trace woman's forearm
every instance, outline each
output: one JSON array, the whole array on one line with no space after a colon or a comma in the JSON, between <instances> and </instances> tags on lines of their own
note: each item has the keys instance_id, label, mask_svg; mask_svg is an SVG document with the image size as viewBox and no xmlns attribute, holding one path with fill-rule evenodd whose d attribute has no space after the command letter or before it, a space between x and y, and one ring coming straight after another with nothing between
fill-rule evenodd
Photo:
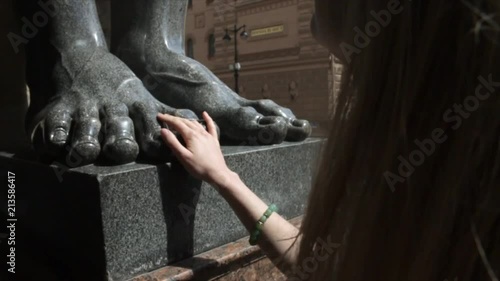
<instances>
[{"instance_id":1,"label":"woman's forearm","mask_svg":"<svg viewBox=\"0 0 500 281\"><path fill-rule=\"evenodd\" d=\"M282 272L287 272L296 262L299 244L296 240L299 230L293 225L276 213L273 213L263 226L258 244L265 253ZM256 223L262 216L268 207L263 201L244 184L236 173L230 171L215 184L219 188L219 192L232 208L242 223L250 233L255 230Z\"/></svg>"},{"instance_id":2,"label":"woman's forearm","mask_svg":"<svg viewBox=\"0 0 500 281\"><path fill-rule=\"evenodd\" d=\"M219 188L219 192L230 205L240 220L249 232L253 232L257 222L269 207L243 183L237 174L231 171L226 164L220 148L216 126L210 116L204 111L203 117L207 125L206 129L196 122L168 115L158 115L159 120L166 123L170 127L180 133L186 144L182 145L173 132L167 129L161 129L162 137L172 150L176 157L191 174L200 179L210 183ZM260 238L258 244L273 262L284 272L288 272L296 263L299 246L295 241L299 232L297 228L277 214L272 214L263 225Z\"/></svg>"}]
</instances>

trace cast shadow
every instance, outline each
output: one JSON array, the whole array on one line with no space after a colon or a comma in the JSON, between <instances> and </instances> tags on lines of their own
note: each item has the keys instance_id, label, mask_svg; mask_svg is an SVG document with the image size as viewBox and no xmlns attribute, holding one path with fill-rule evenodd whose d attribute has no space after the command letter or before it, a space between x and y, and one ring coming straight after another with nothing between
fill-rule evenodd
<instances>
[{"instance_id":1,"label":"cast shadow","mask_svg":"<svg viewBox=\"0 0 500 281\"><path fill-rule=\"evenodd\" d=\"M163 210L167 231L167 254L169 263L177 262L192 257L194 253L194 228L196 212L196 208L201 191L202 181L198 180L190 175L182 166L179 162L173 161L169 168L167 165L157 166L158 172Z\"/></svg>"},{"instance_id":2,"label":"cast shadow","mask_svg":"<svg viewBox=\"0 0 500 281\"><path fill-rule=\"evenodd\" d=\"M25 281L36 280L72 281L87 280L105 280L106 273L104 249L104 239L102 231L102 219L100 209L99 190L88 188L95 185L95 181L90 178L77 175L72 175L75 184L69 187L54 179L51 167L28 161L30 154L18 153L13 158L27 161L24 165L17 165L7 159L0 160L0 171L3 181L7 183L7 171L15 172L15 239L15 265L16 271L15 278ZM0 217L6 222L7 200L2 199ZM8 245L5 243L0 243L0 247ZM16 280L11 275L8 280ZM0 195L1 199L6 192L5 188L5 193ZM1 253L6 253L3 248Z\"/></svg>"}]
</instances>

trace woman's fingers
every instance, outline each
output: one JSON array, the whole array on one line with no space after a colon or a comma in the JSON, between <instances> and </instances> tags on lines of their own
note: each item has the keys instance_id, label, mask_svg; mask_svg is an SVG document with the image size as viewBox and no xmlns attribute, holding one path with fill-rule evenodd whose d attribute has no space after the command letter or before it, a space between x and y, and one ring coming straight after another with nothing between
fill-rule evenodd
<instances>
[{"instance_id":1,"label":"woman's fingers","mask_svg":"<svg viewBox=\"0 0 500 281\"><path fill-rule=\"evenodd\" d=\"M172 127L175 131L179 132L184 139L186 139L186 135L187 137L192 129L192 128L185 123L182 118L175 117L167 114L159 114L158 117L161 121L165 122L170 127Z\"/></svg>"},{"instance_id":2,"label":"woman's fingers","mask_svg":"<svg viewBox=\"0 0 500 281\"><path fill-rule=\"evenodd\" d=\"M205 133L206 131L206 129L200 124L201 123L195 120L191 120L192 125L193 125L195 130L199 131L201 133Z\"/></svg>"},{"instance_id":3,"label":"woman's fingers","mask_svg":"<svg viewBox=\"0 0 500 281\"><path fill-rule=\"evenodd\" d=\"M197 121L196 124L198 128L204 132L207 132L207 130L201 123Z\"/></svg>"},{"instance_id":4,"label":"woman's fingers","mask_svg":"<svg viewBox=\"0 0 500 281\"><path fill-rule=\"evenodd\" d=\"M166 114L162 115L159 115L160 120L164 121L165 122L173 127L182 135L183 132L182 132L176 129L178 128L183 129L188 128L197 131L201 132L205 132L205 130L198 121L194 120L190 120L183 118L173 116Z\"/></svg>"},{"instance_id":5,"label":"woman's fingers","mask_svg":"<svg viewBox=\"0 0 500 281\"><path fill-rule=\"evenodd\" d=\"M208 132L213 136L213 137L218 138L217 131L216 127L214 122L207 112L203 112L203 117L206 122Z\"/></svg>"},{"instance_id":6,"label":"woman's fingers","mask_svg":"<svg viewBox=\"0 0 500 281\"><path fill-rule=\"evenodd\" d=\"M161 131L161 135L164 140L174 153L175 154L179 157L183 158L183 159L191 156L192 154L189 150L182 145L177 138L170 130L166 129L162 129Z\"/></svg>"},{"instance_id":7,"label":"woman's fingers","mask_svg":"<svg viewBox=\"0 0 500 281\"><path fill-rule=\"evenodd\" d=\"M177 130L185 141L186 146L182 145L175 135L170 130L162 129L161 134L164 140L178 159L188 171L198 178L204 180L211 182L218 177L219 172L228 170L223 157L217 135L217 129L212 119L204 112L204 118L207 123L208 132L200 123L182 119L167 115L158 115L159 120L164 122L173 129Z\"/></svg>"},{"instance_id":8,"label":"woman's fingers","mask_svg":"<svg viewBox=\"0 0 500 281\"><path fill-rule=\"evenodd\" d=\"M208 132L207 131L198 121L194 120L190 120L173 116L166 114L159 114L158 116L160 120L166 122L168 126L172 126L174 130L178 131L183 137L185 137L189 131L189 129L202 133ZM213 136L217 137L217 133ZM215 128L215 125L212 126ZM213 120L212 124L214 124Z\"/></svg>"},{"instance_id":9,"label":"woman's fingers","mask_svg":"<svg viewBox=\"0 0 500 281\"><path fill-rule=\"evenodd\" d=\"M192 120L182 119L181 121L185 123L186 125L187 126L193 130L198 131L200 131L199 124L197 120ZM205 130L200 130L203 131Z\"/></svg>"}]
</instances>

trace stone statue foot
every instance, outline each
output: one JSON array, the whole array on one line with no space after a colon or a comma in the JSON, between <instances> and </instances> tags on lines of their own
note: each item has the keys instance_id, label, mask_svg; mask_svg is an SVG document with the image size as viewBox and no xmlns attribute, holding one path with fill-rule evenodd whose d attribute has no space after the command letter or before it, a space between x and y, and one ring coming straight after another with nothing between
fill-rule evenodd
<instances>
[{"instance_id":1,"label":"stone statue foot","mask_svg":"<svg viewBox=\"0 0 500 281\"><path fill-rule=\"evenodd\" d=\"M199 115L204 111L208 112L221 128L221 138L246 144L276 144L285 141L301 141L307 138L311 133L311 127L308 121L297 119L291 110L280 106L270 100L259 100L253 101L245 99L236 94L203 65L179 52L170 51L166 46L158 49L136 41L145 36L131 36L129 40L124 40L118 50L118 56L140 77L151 80L148 84L153 84L149 90L159 100L174 107L189 108Z\"/></svg>"},{"instance_id":2,"label":"stone statue foot","mask_svg":"<svg viewBox=\"0 0 500 281\"><path fill-rule=\"evenodd\" d=\"M160 125L155 117L160 112L191 119L199 119L191 110L177 110L158 101L150 94L131 70L104 47L95 47L77 51L61 52L60 57L54 69L53 77L55 86L55 95L43 106L30 108L29 116L33 116L29 124L29 132L35 148L43 153L56 157L67 153L80 165L91 163L100 158L115 164L122 164L135 161L139 154L147 160L165 160L170 153L160 138Z\"/></svg>"}]
</instances>

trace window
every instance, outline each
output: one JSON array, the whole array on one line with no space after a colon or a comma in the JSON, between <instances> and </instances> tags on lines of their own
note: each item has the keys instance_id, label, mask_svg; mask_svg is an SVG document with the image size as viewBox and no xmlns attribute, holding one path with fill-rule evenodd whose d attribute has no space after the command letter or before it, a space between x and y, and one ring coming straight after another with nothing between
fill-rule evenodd
<instances>
[{"instance_id":1,"label":"window","mask_svg":"<svg viewBox=\"0 0 500 281\"><path fill-rule=\"evenodd\" d=\"M188 8L191 9L193 5L193 1L191 0L189 0L188 3Z\"/></svg>"},{"instance_id":2,"label":"window","mask_svg":"<svg viewBox=\"0 0 500 281\"><path fill-rule=\"evenodd\" d=\"M189 57L194 59L194 45L193 38L192 40L191 38L187 40L186 45L186 55Z\"/></svg>"},{"instance_id":3,"label":"window","mask_svg":"<svg viewBox=\"0 0 500 281\"><path fill-rule=\"evenodd\" d=\"M213 0L206 0L206 6L212 5L211 4L215 1Z\"/></svg>"},{"instance_id":4,"label":"window","mask_svg":"<svg viewBox=\"0 0 500 281\"><path fill-rule=\"evenodd\" d=\"M216 39L214 34L213 33L209 35L208 42L208 58L212 58L214 57L216 52L215 43Z\"/></svg>"}]
</instances>

